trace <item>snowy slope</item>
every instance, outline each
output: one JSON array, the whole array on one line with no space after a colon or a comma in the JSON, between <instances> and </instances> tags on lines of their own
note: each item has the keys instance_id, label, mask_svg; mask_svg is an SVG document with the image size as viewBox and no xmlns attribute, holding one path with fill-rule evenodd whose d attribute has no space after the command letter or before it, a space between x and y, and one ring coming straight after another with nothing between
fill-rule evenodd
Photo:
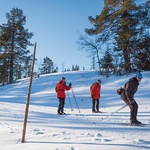
<instances>
[{"instance_id":1,"label":"snowy slope","mask_svg":"<svg viewBox=\"0 0 150 150\"><path fill-rule=\"evenodd\" d=\"M74 150L92 150L90 149L99 150L128 150L126 149L135 150L141 150L150 149L150 127L133 127L129 126L129 108L127 107L109 117L110 114L125 105L124 103L116 93L116 88L123 86L127 80L135 75L117 77L112 75L110 78L103 78L94 71L87 71L83 72L78 72L60 73L40 76L40 78L34 78L33 81L31 94L27 128L26 134L25 143L21 143L24 117L29 83L29 79L22 79L11 85L0 87L0 135L1 139L0 144L0 150ZM150 99L149 101L150 93L149 91L150 87L150 72L144 72L143 74L144 78L142 80L138 91L134 97L139 105L138 119L144 123L150 123ZM66 78L67 84L72 83L76 101L73 97L72 91L69 91L66 99L65 111L68 115L56 115L58 102L54 88L56 84L61 78L63 76ZM102 79L102 86L100 106L101 114L95 114L91 113L91 100L89 96L89 86L98 79Z\"/></svg>"}]
</instances>

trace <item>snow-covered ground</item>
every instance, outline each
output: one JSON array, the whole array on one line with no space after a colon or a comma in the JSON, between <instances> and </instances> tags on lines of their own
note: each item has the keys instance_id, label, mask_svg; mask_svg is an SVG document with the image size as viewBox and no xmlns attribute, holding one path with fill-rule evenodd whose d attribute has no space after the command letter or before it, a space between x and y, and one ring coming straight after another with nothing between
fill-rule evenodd
<instances>
[{"instance_id":1,"label":"snow-covered ground","mask_svg":"<svg viewBox=\"0 0 150 150\"><path fill-rule=\"evenodd\" d=\"M113 76L106 78L100 77L96 71L86 71L84 72L78 72L60 73L40 76L40 78L34 78L33 80L27 126L26 131L25 142L21 143L27 95L29 83L29 79L23 79L11 85L0 87L0 138L1 136L0 145L0 150L74 150L127 150L141 150L150 149L150 126L144 127L137 127L129 126L129 108L127 107L109 117L109 115L125 105L124 103L116 93L116 89L124 84L131 77L136 76L134 75L117 77ZM150 123L150 72L143 72L143 78L139 86L138 92L136 93L135 98L139 106L138 119L144 123ZM57 115L57 111L58 101L56 97L55 88L56 83L62 78L63 75L66 78L67 84L72 83L73 91L75 95L75 100L71 89L68 93L65 106L65 112L69 115ZM91 113L91 100L89 96L89 91L90 85L99 79L102 79L102 87L100 105L100 109L103 113L95 114Z\"/></svg>"}]
</instances>

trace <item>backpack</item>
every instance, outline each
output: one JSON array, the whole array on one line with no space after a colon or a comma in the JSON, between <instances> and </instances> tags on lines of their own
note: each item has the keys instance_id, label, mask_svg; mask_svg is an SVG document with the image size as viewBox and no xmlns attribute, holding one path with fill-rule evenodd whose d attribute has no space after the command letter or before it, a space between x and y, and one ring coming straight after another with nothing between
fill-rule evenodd
<instances>
[{"instance_id":1,"label":"backpack","mask_svg":"<svg viewBox=\"0 0 150 150\"><path fill-rule=\"evenodd\" d=\"M90 87L90 93L92 93L92 88L94 84L96 83L99 87L99 84L95 82L95 83L93 83Z\"/></svg>"},{"instance_id":2,"label":"backpack","mask_svg":"<svg viewBox=\"0 0 150 150\"><path fill-rule=\"evenodd\" d=\"M124 90L121 86L120 88L117 89L117 94L120 95L121 95Z\"/></svg>"},{"instance_id":3,"label":"backpack","mask_svg":"<svg viewBox=\"0 0 150 150\"><path fill-rule=\"evenodd\" d=\"M90 90L91 90L93 85L94 85L94 83L90 86Z\"/></svg>"},{"instance_id":4,"label":"backpack","mask_svg":"<svg viewBox=\"0 0 150 150\"><path fill-rule=\"evenodd\" d=\"M94 82L90 87L90 92L92 92L92 88L94 84Z\"/></svg>"}]
</instances>

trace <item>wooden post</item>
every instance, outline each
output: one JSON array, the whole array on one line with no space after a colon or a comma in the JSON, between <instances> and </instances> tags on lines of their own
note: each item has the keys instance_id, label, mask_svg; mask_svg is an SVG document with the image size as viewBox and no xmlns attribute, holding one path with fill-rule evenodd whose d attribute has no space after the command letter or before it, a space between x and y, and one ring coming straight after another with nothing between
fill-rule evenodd
<instances>
[{"instance_id":1,"label":"wooden post","mask_svg":"<svg viewBox=\"0 0 150 150\"><path fill-rule=\"evenodd\" d=\"M22 134L22 138L21 143L24 143L25 139L26 130L27 122L28 114L29 110L30 96L31 89L32 83L33 74L34 68L35 57L36 49L36 43L35 41L34 47L34 51L32 63L32 68L30 77L30 81L29 85L27 98L26 102L26 106L24 120L23 130Z\"/></svg>"}]
</instances>

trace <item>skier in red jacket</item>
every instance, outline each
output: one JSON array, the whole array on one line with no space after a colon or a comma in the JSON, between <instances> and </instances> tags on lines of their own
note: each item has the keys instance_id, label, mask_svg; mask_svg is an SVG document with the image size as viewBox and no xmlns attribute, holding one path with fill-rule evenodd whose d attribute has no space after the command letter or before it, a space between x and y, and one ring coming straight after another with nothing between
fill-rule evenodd
<instances>
[{"instance_id":1,"label":"skier in red jacket","mask_svg":"<svg viewBox=\"0 0 150 150\"><path fill-rule=\"evenodd\" d=\"M99 111L99 101L100 97L101 85L101 80L96 81L98 82L93 83L90 89L90 92L92 100L92 112L95 113L99 113L102 111ZM95 106L96 104L96 108L95 110Z\"/></svg>"},{"instance_id":2,"label":"skier in red jacket","mask_svg":"<svg viewBox=\"0 0 150 150\"><path fill-rule=\"evenodd\" d=\"M59 103L57 113L61 115L64 114L65 114L64 111L65 99L66 97L65 90L70 90L72 85L70 82L68 87L66 84L65 77L62 77L62 81L61 79L56 85L55 89L57 93L57 97L59 101Z\"/></svg>"}]
</instances>

